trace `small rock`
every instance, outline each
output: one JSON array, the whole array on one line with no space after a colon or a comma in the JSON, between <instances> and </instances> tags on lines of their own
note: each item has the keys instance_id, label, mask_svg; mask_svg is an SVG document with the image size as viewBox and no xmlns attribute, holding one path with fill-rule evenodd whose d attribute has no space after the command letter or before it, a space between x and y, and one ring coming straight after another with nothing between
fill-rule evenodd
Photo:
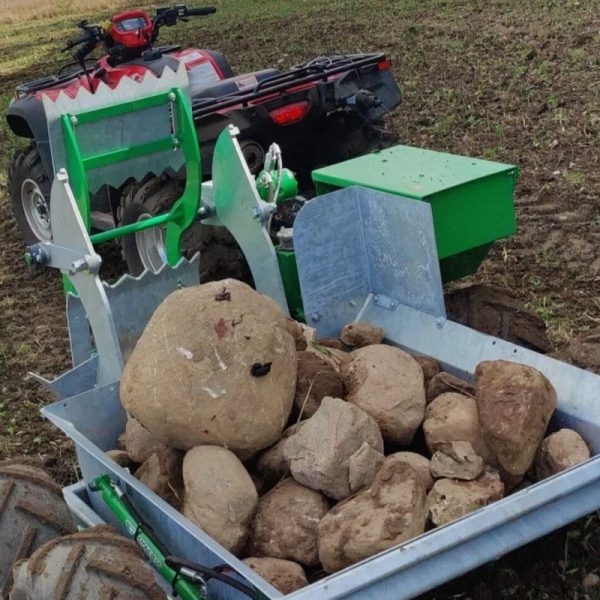
<instances>
[{"instance_id":1,"label":"small rock","mask_svg":"<svg viewBox=\"0 0 600 600\"><path fill-rule=\"evenodd\" d=\"M496 457L501 467L510 475L524 475L531 466L557 403L556 391L546 377L542 373L530 366L502 360L480 362L475 371L476 390L476 399L483 438Z\"/></svg>"},{"instance_id":2,"label":"small rock","mask_svg":"<svg viewBox=\"0 0 600 600\"><path fill-rule=\"evenodd\" d=\"M384 337L384 330L380 327L374 326L368 323L355 322L345 325L342 329L340 336L340 340L345 344L354 348L359 348L370 345L383 343Z\"/></svg>"},{"instance_id":3,"label":"small rock","mask_svg":"<svg viewBox=\"0 0 600 600\"><path fill-rule=\"evenodd\" d=\"M427 505L430 518L434 525L440 526L455 520L467 514L502 498L504 494L504 486L497 472L489 468L478 479L470 481L461 481L450 479L438 479L427 496Z\"/></svg>"},{"instance_id":4,"label":"small rock","mask_svg":"<svg viewBox=\"0 0 600 600\"><path fill-rule=\"evenodd\" d=\"M582 583L584 588L588 589L600 585L600 576L595 573L587 573L583 579Z\"/></svg>"},{"instance_id":5,"label":"small rock","mask_svg":"<svg viewBox=\"0 0 600 600\"><path fill-rule=\"evenodd\" d=\"M296 321L290 318L288 318L286 322L287 331L291 334L294 339L297 351L301 351L306 350L308 343L316 340L317 333L315 329L304 324Z\"/></svg>"},{"instance_id":6,"label":"small rock","mask_svg":"<svg viewBox=\"0 0 600 600\"><path fill-rule=\"evenodd\" d=\"M584 462L590 458L590 450L581 436L573 430L569 429L562 429L545 438L542 443L536 456L535 463L537 479L540 480L553 475L580 463Z\"/></svg>"},{"instance_id":7,"label":"small rock","mask_svg":"<svg viewBox=\"0 0 600 600\"><path fill-rule=\"evenodd\" d=\"M423 355L415 355L413 357L421 367L423 371L425 389L427 390L430 382L441 370L438 361L432 357Z\"/></svg>"},{"instance_id":8,"label":"small rock","mask_svg":"<svg viewBox=\"0 0 600 600\"><path fill-rule=\"evenodd\" d=\"M283 450L285 441L298 430L303 425L302 421L287 428L283 433L282 437L277 443L261 453L258 458L256 465L256 475L262 482L265 487L271 487L281 480L290 472L284 457Z\"/></svg>"},{"instance_id":9,"label":"small rock","mask_svg":"<svg viewBox=\"0 0 600 600\"><path fill-rule=\"evenodd\" d=\"M255 556L265 556L292 560L306 566L318 565L317 538L317 525L329 510L330 506L326 498L318 492L301 485L292 479L286 479L260 498L257 510L252 523L249 547L249 552Z\"/></svg>"},{"instance_id":10,"label":"small rock","mask_svg":"<svg viewBox=\"0 0 600 600\"><path fill-rule=\"evenodd\" d=\"M340 341L339 338L329 337L327 338L322 338L317 340L317 344L321 346L330 348L342 351L347 351L347 346Z\"/></svg>"},{"instance_id":11,"label":"small rock","mask_svg":"<svg viewBox=\"0 0 600 600\"><path fill-rule=\"evenodd\" d=\"M110 450L106 452L106 456L108 457L121 467L126 468L130 468L132 462L129 456L126 451L122 450L118 450Z\"/></svg>"},{"instance_id":12,"label":"small rock","mask_svg":"<svg viewBox=\"0 0 600 600\"><path fill-rule=\"evenodd\" d=\"M297 353L298 360L296 389L294 402L296 407L304 418L312 416L320 405L321 401L325 396L336 397L344 397L344 388L338 372L324 354L310 351L302 351Z\"/></svg>"},{"instance_id":13,"label":"small rock","mask_svg":"<svg viewBox=\"0 0 600 600\"><path fill-rule=\"evenodd\" d=\"M283 594L289 594L308 585L308 581L302 567L292 561L274 558L249 557L242 561L258 574L270 583Z\"/></svg>"},{"instance_id":14,"label":"small rock","mask_svg":"<svg viewBox=\"0 0 600 600\"><path fill-rule=\"evenodd\" d=\"M475 397L475 389L473 385L449 373L442 371L432 377L427 388L427 403L431 402L441 394L450 392L462 394L471 397Z\"/></svg>"},{"instance_id":15,"label":"small rock","mask_svg":"<svg viewBox=\"0 0 600 600\"><path fill-rule=\"evenodd\" d=\"M184 452L168 448L159 451L151 455L139 468L133 475L167 502L176 508L180 508L183 498L183 487L182 466Z\"/></svg>"},{"instance_id":16,"label":"small rock","mask_svg":"<svg viewBox=\"0 0 600 600\"><path fill-rule=\"evenodd\" d=\"M147 430L137 419L129 418L126 424L126 428L124 434L125 449L131 460L139 464L144 463L151 455L168 449L168 446Z\"/></svg>"},{"instance_id":17,"label":"small rock","mask_svg":"<svg viewBox=\"0 0 600 600\"><path fill-rule=\"evenodd\" d=\"M349 459L349 482L351 490L358 490L372 483L384 460L384 455L364 441L362 445Z\"/></svg>"},{"instance_id":18,"label":"small rock","mask_svg":"<svg viewBox=\"0 0 600 600\"><path fill-rule=\"evenodd\" d=\"M419 454L407 451L396 452L387 456L386 460L390 459L399 460L406 463L414 469L421 480L427 492L435 484L430 472L430 460Z\"/></svg>"},{"instance_id":19,"label":"small rock","mask_svg":"<svg viewBox=\"0 0 600 600\"><path fill-rule=\"evenodd\" d=\"M300 483L338 500L345 498L357 490L352 488L350 482L350 459L356 452L364 452L363 444L367 443L378 453L383 454L383 442L379 428L373 418L356 406L340 399L325 397L317 411L312 417L303 422L302 428L284 442L284 456L294 478ZM353 481L365 479L353 472Z\"/></svg>"},{"instance_id":20,"label":"small rock","mask_svg":"<svg viewBox=\"0 0 600 600\"><path fill-rule=\"evenodd\" d=\"M425 526L427 514L425 503L426 498L423 484L414 469L400 459L388 457L379 471L372 486L338 504L328 512L318 525L318 542L319 558L326 573L332 573L423 533Z\"/></svg>"},{"instance_id":21,"label":"small rock","mask_svg":"<svg viewBox=\"0 0 600 600\"><path fill-rule=\"evenodd\" d=\"M460 441L453 442L442 442L438 445L437 450L433 455L431 461L431 475L435 478L447 478L465 480L472 480L477 478L483 473L485 466L483 459L476 454L470 442Z\"/></svg>"}]
</instances>

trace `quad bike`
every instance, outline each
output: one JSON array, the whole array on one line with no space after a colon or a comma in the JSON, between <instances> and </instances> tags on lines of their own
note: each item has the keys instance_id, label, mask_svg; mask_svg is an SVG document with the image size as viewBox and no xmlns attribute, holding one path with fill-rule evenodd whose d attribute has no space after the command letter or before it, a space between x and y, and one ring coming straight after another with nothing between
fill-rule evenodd
<instances>
[{"instance_id":1,"label":"quad bike","mask_svg":"<svg viewBox=\"0 0 600 600\"><path fill-rule=\"evenodd\" d=\"M390 69L390 61L381 53L341 55L317 58L286 71L271 69L236 75L223 55L215 51L156 45L161 27L172 26L188 17L209 15L215 12L214 8L189 8L178 4L173 8L158 8L154 17L143 11L133 10L118 14L102 25L79 22L82 34L66 44L64 50L75 48L74 63L66 65L56 74L19 85L7 113L8 124L15 135L33 140L28 149L17 154L10 167L10 190L14 213L24 241L28 244L51 239L49 208L50 183L55 174L42 95L55 100L61 93L74 98L84 89L93 95L103 83L113 90L126 77L139 82L149 73L161 78L166 68L175 71L183 64L189 80L191 107L202 157L202 176L205 181L211 178L212 153L219 133L229 124L237 126L243 154L251 173L258 174L264 164L266 149L276 142L286 157L286 165L295 172L302 192L309 192L312 185L310 174L314 168L363 154L390 145L392 138L385 130L385 118L400 103L401 95ZM91 229L101 231L132 223L164 210L173 204L184 186L185 172L166 171L161 173L146 173L142 180L130 180L117 188L106 184L91 196ZM203 279L209 279L218 261L221 266L218 276L230 275L248 279L243 259L232 239L221 231L206 227L188 234L189 251L207 251ZM137 275L145 268L156 268L153 260L161 251L161 231L124 238L122 249L130 271ZM89 56L101 45L108 53L98 59ZM274 219L276 224L289 224L290 214ZM211 263L207 254L215 255Z\"/></svg>"}]
</instances>

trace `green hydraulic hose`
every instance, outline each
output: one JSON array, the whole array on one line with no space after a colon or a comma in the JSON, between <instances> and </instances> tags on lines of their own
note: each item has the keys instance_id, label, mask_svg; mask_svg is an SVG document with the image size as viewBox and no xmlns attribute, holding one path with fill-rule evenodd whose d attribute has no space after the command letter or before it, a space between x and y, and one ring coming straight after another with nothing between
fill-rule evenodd
<instances>
[{"instance_id":1,"label":"green hydraulic hose","mask_svg":"<svg viewBox=\"0 0 600 600\"><path fill-rule=\"evenodd\" d=\"M110 509L127 531L135 540L152 565L173 588L179 597L183 600L207 600L206 596L198 589L197 585L188 581L166 564L164 553L150 535L145 532L142 525L131 512L123 498L123 493L111 480L108 475L101 475L93 481L91 487L93 491L102 491L102 497Z\"/></svg>"}]
</instances>

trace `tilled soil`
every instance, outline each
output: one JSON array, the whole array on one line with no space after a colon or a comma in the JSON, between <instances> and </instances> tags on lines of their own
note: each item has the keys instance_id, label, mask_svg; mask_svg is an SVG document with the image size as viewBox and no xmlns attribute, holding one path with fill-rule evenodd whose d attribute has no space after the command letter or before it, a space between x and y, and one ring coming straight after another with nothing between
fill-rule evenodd
<instances>
[{"instance_id":1,"label":"tilled soil","mask_svg":"<svg viewBox=\"0 0 600 600\"><path fill-rule=\"evenodd\" d=\"M406 98L391 120L402 143L517 164L521 171L516 200L518 234L498 243L472 282L481 282L510 289L546 321L555 348L600 324L600 47L600 6L597 1L474 2L448 1L399 3L392 0L322 3L311 0L300 5L257 10L256 5L217 3L223 16L168 31L165 40L223 50L238 71L294 64L313 56L345 50L364 51L379 49L389 52ZM69 359L61 282L56 272L30 273L23 264L22 249L4 188L0 191L0 458L24 454L39 456L63 485L77 478L71 443L39 416L39 408L52 398L27 377L29 370L51 377L68 367ZM583 588L583 575L600 571L598 539L600 520L594 514L565 530L546 537L429 594L427 598L486 599L507 598L600 598L599 588ZM20 76L0 76L5 92L20 79L45 74L50 68L46 56ZM5 163L14 140L7 138L1 153Z\"/></svg>"}]
</instances>

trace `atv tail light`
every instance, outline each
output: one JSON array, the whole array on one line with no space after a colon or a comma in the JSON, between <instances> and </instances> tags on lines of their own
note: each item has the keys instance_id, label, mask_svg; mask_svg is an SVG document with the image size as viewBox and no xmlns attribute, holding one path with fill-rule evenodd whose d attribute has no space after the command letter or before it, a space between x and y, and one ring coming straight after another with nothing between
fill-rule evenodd
<instances>
[{"instance_id":1,"label":"atv tail light","mask_svg":"<svg viewBox=\"0 0 600 600\"><path fill-rule=\"evenodd\" d=\"M392 64L390 60L386 58L378 62L378 69L382 71L391 68Z\"/></svg>"},{"instance_id":2,"label":"atv tail light","mask_svg":"<svg viewBox=\"0 0 600 600\"><path fill-rule=\"evenodd\" d=\"M276 124L281 126L295 123L301 120L308 112L310 106L308 101L302 101L290 104L289 104L273 110L269 112L270 117Z\"/></svg>"}]
</instances>

